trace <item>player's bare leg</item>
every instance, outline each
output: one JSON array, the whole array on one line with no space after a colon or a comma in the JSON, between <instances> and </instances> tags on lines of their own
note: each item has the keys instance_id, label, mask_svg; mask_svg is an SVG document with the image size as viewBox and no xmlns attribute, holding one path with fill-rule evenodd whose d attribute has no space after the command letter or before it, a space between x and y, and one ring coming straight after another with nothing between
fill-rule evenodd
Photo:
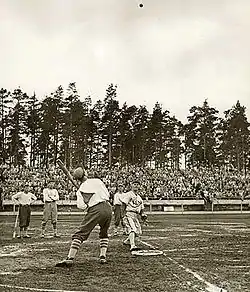
<instances>
[{"instance_id":1,"label":"player's bare leg","mask_svg":"<svg viewBox=\"0 0 250 292\"><path fill-rule=\"evenodd\" d=\"M55 222L53 225L54 237L58 237L57 238L61 236L57 233L57 227Z\"/></svg>"},{"instance_id":2,"label":"player's bare leg","mask_svg":"<svg viewBox=\"0 0 250 292\"><path fill-rule=\"evenodd\" d=\"M23 236L23 227L20 227L19 236L18 234L17 238L22 238Z\"/></svg>"},{"instance_id":3,"label":"player's bare leg","mask_svg":"<svg viewBox=\"0 0 250 292\"><path fill-rule=\"evenodd\" d=\"M130 251L132 252L140 249L136 246L135 242L135 238L136 236L135 232L131 231L133 232L129 232L131 233L129 234L128 239L130 243Z\"/></svg>"}]
</instances>

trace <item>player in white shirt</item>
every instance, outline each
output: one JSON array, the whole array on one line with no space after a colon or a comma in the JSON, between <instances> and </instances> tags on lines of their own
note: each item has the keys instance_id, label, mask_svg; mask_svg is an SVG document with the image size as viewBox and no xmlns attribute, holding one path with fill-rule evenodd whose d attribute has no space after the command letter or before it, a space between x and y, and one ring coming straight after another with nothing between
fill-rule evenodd
<instances>
[{"instance_id":1,"label":"player in white shirt","mask_svg":"<svg viewBox=\"0 0 250 292\"><path fill-rule=\"evenodd\" d=\"M78 180L82 182L77 193L77 206L82 209L87 210L87 212L77 232L72 236L72 240L70 248L68 253L68 257L64 260L56 264L56 267L68 267L72 266L76 255L83 241L87 240L91 232L97 224L100 226L99 236L100 240L100 263L106 263L106 254L108 246L108 229L109 229L112 217L112 210L111 206L109 202L110 196L108 191L104 184L100 179L94 178L87 179L87 173L84 169L79 167L73 172L73 177Z\"/></svg>"},{"instance_id":2,"label":"player in white shirt","mask_svg":"<svg viewBox=\"0 0 250 292\"><path fill-rule=\"evenodd\" d=\"M126 214L124 218L124 222L126 226L128 234L127 238L124 242L125 245L130 245L130 251L132 252L139 249L137 248L135 241L136 241L136 237L142 234L142 232L141 225L139 220L140 216L143 221L145 221L147 217L147 216L144 212L144 206L142 198L138 195L138 191L140 186L140 182L136 181L135 181L131 183L131 191L125 193L123 197L122 196L122 201L126 206Z\"/></svg>"},{"instance_id":3,"label":"player in white shirt","mask_svg":"<svg viewBox=\"0 0 250 292\"><path fill-rule=\"evenodd\" d=\"M25 183L24 190L20 192L19 192L12 196L12 199L14 203L19 205L19 224L20 234L16 237L21 238L30 238L30 237L27 232L30 223L31 213L30 204L37 199L35 195L30 192L29 191L29 185Z\"/></svg>"},{"instance_id":4,"label":"player in white shirt","mask_svg":"<svg viewBox=\"0 0 250 292\"><path fill-rule=\"evenodd\" d=\"M54 236L55 237L60 237L57 233L57 219L58 215L57 208L57 201L59 200L59 196L58 192L55 188L55 183L52 179L48 181L47 187L43 191L43 195L44 207L42 223L42 230L41 237L44 238L45 236L45 227L50 218L53 226Z\"/></svg>"},{"instance_id":5,"label":"player in white shirt","mask_svg":"<svg viewBox=\"0 0 250 292\"><path fill-rule=\"evenodd\" d=\"M123 233L126 234L126 230L123 218L125 214L125 206L123 202L122 201L122 197L124 196L123 189L123 184L119 183L117 188L119 189L117 191L114 195L113 203L114 207L114 226L115 224L114 231L114 235L118 235L118 229L120 224L122 225L123 229Z\"/></svg>"}]
</instances>

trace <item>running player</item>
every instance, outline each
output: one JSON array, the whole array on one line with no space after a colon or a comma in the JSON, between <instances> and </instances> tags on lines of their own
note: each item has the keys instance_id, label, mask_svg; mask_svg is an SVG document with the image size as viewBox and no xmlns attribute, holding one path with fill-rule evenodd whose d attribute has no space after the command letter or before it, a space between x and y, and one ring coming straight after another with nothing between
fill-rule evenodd
<instances>
[{"instance_id":1,"label":"running player","mask_svg":"<svg viewBox=\"0 0 250 292\"><path fill-rule=\"evenodd\" d=\"M57 233L57 219L58 215L57 208L57 201L59 200L59 196L58 192L55 188L55 183L52 179L48 181L47 187L43 191L43 195L44 207L42 223L42 230L41 237L44 238L45 236L45 227L50 218L53 226L54 236L55 237L60 237Z\"/></svg>"},{"instance_id":2,"label":"running player","mask_svg":"<svg viewBox=\"0 0 250 292\"><path fill-rule=\"evenodd\" d=\"M126 214L124 218L124 222L126 226L128 234L127 238L124 242L125 245L130 245L130 251L132 252L139 249L136 245L136 237L137 237L142 234L142 231L140 221L139 222L140 216L143 221L145 221L147 217L147 216L144 212L144 206L143 201L139 194L138 193L140 185L140 182L136 181L135 181L131 183L131 191L125 193L121 200L126 206Z\"/></svg>"},{"instance_id":3,"label":"running player","mask_svg":"<svg viewBox=\"0 0 250 292\"><path fill-rule=\"evenodd\" d=\"M64 260L56 264L56 267L68 267L72 266L77 253L83 241L87 240L91 232L97 224L100 226L99 239L100 237L100 263L106 263L106 254L108 246L108 229L110 225L112 217L112 210L109 201L110 196L108 191L104 184L100 179L94 178L87 179L87 172L82 168L78 168L73 172L73 177L81 182L80 188L77 192L77 206L82 209L86 209L87 212L77 232L72 236L72 240L70 248L68 253L68 257Z\"/></svg>"},{"instance_id":4,"label":"running player","mask_svg":"<svg viewBox=\"0 0 250 292\"><path fill-rule=\"evenodd\" d=\"M36 196L30 192L29 191L29 185L27 182L24 186L24 190L12 196L12 199L14 203L19 205L19 224L20 232L17 238L30 238L30 237L27 232L28 227L29 227L31 215L31 211L30 204L36 200L37 200Z\"/></svg>"}]
</instances>

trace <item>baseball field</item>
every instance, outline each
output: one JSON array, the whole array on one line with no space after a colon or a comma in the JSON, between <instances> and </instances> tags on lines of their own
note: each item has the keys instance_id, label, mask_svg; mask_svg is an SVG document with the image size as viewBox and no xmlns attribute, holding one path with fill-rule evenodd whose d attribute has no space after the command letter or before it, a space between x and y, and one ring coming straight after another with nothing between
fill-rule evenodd
<instances>
[{"instance_id":1,"label":"baseball field","mask_svg":"<svg viewBox=\"0 0 250 292\"><path fill-rule=\"evenodd\" d=\"M71 235L80 223L82 215L77 214L59 215L58 228L61 238L52 238L52 228L50 222L47 227L47 234L46 238L40 238L41 215L31 215L30 233L31 239L12 239L15 216L0 215L0 234L1 238L0 255L0 291L7 291L11 292L24 291L66 292L81 291L97 292L101 291L114 292L137 291L158 291L181 292L190 291L237 292L250 291L250 255L249 251L250 235L250 214L200 214L160 214L148 215L149 224L143 227L143 234L138 245L144 250L159 250L163 252L161 255L131 256L128 247L123 245L124 235L113 236L113 224L110 229L110 239L107 264L101 265L98 261L99 242L98 237L98 227L94 230L89 239L81 246L73 268L56 268L54 264L66 257L71 240Z\"/></svg>"}]
</instances>

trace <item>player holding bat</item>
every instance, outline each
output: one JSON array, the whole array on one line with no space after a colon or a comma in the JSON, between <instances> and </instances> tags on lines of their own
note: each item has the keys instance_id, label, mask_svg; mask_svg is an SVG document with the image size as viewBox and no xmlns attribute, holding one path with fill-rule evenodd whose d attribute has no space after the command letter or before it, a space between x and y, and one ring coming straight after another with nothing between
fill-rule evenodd
<instances>
[{"instance_id":1,"label":"player holding bat","mask_svg":"<svg viewBox=\"0 0 250 292\"><path fill-rule=\"evenodd\" d=\"M13 203L19 205L19 211L18 215L20 232L18 236L16 237L21 238L30 238L30 237L27 232L30 223L31 213L31 209L30 207L31 203L38 199L36 197L33 193L29 192L29 184L25 182L24 186L23 191L21 191L12 196ZM15 231L14 229L13 238L15 237Z\"/></svg>"},{"instance_id":2,"label":"player holding bat","mask_svg":"<svg viewBox=\"0 0 250 292\"><path fill-rule=\"evenodd\" d=\"M76 194L77 196L77 207L81 209L88 210L84 218L77 231L73 234L72 239L71 245L66 259L56 264L56 267L70 267L72 266L77 253L83 241L87 240L91 232L97 224L100 226L99 239L100 237L100 263L106 263L106 254L108 246L108 231L111 221L112 215L112 211L111 206L109 202L109 193L103 182L99 179L95 178L88 178L86 170L81 167L76 168L73 174L72 178L60 161L58 164L72 182L73 183L74 181L73 178L81 182L80 186Z\"/></svg>"}]
</instances>

